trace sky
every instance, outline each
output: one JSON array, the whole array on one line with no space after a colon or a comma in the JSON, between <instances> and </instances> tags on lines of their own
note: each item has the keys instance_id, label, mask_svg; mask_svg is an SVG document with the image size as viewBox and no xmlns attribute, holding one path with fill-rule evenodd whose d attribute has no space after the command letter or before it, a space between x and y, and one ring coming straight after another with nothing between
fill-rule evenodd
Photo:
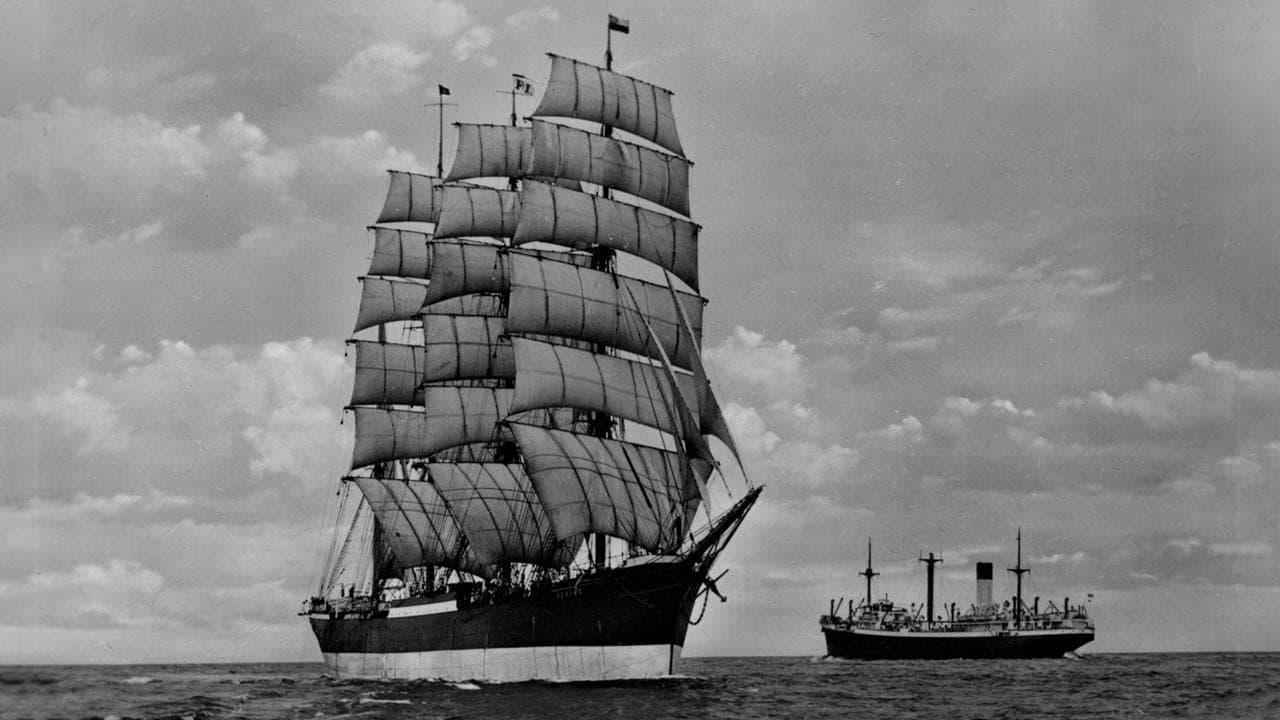
<instances>
[{"instance_id":1,"label":"sky","mask_svg":"<svg viewBox=\"0 0 1280 720\"><path fill-rule=\"evenodd\" d=\"M1029 596L1088 602L1099 636L1084 652L1280 650L1280 469L1280 9L1269 3L1162 2L569 2L42 2L2 0L0 61L0 453L0 662L195 662L320 660L299 608L319 578L325 516L350 453L350 422L341 424L353 362L344 355L389 168L430 171L436 163L435 86L452 88L446 121L505 122L511 72L545 83L548 51L600 64L608 11L631 21L631 34L614 36L615 68L672 89L701 233L705 360L762 499L722 559L725 595L689 633L685 655L822 655L817 619L834 599L862 596L867 538L874 540L877 590L905 603L924 599L923 552L940 554L939 601L972 603L976 560L1009 567L1021 527ZM996 595L1012 594L1012 575L995 579Z\"/></svg>"}]
</instances>

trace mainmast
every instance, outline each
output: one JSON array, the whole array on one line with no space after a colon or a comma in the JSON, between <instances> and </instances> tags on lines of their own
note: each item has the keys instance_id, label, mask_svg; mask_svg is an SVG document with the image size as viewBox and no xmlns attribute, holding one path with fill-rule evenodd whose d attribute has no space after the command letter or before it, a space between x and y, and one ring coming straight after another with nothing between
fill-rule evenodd
<instances>
[{"instance_id":1,"label":"mainmast","mask_svg":"<svg viewBox=\"0 0 1280 720\"><path fill-rule=\"evenodd\" d=\"M1016 574L1016 600L1014 608L1014 626L1019 628L1021 619L1023 602L1022 597L1022 574L1031 572L1029 568L1025 568L1021 566L1021 533L1019 527L1017 533L1017 551L1015 567L1007 570Z\"/></svg>"},{"instance_id":2,"label":"mainmast","mask_svg":"<svg viewBox=\"0 0 1280 720\"><path fill-rule=\"evenodd\" d=\"M612 273L616 271L615 253L612 249L598 244L592 250L591 268ZM629 22L609 14L606 35L605 69L612 71L612 35L615 30L624 34L629 34ZM596 437L607 438L612 437L614 426L614 419L606 413L593 412L590 422L590 433ZM596 533L593 545L593 564L599 567L605 567L608 561L607 552L608 536L602 533ZM601 133L606 138L612 136L612 126L602 122ZM597 345L595 351L601 353L610 352L606 345ZM601 187L600 191L601 197L611 198L608 188Z\"/></svg>"},{"instance_id":3,"label":"mainmast","mask_svg":"<svg viewBox=\"0 0 1280 720\"><path fill-rule=\"evenodd\" d=\"M934 565L943 561L940 557L935 558L934 553L930 552L928 558L919 558L919 561L927 564L927 600L926 611L927 615L926 619L927 625L931 626L934 621Z\"/></svg>"},{"instance_id":4,"label":"mainmast","mask_svg":"<svg viewBox=\"0 0 1280 720\"><path fill-rule=\"evenodd\" d=\"M867 551L867 568L858 574L866 577L866 604L868 608L872 605L872 578L880 574L873 571L872 566L872 557L871 538L868 538Z\"/></svg>"}]
</instances>

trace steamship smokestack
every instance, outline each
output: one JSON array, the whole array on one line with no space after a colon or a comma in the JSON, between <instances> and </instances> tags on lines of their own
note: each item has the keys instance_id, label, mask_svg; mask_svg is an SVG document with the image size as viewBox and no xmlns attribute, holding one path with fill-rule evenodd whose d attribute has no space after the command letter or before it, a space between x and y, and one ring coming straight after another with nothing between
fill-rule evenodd
<instances>
[{"instance_id":1,"label":"steamship smokestack","mask_svg":"<svg viewBox=\"0 0 1280 720\"><path fill-rule=\"evenodd\" d=\"M993 564L989 562L978 562L976 565L976 607L981 608L989 607L993 604L992 597Z\"/></svg>"}]
</instances>

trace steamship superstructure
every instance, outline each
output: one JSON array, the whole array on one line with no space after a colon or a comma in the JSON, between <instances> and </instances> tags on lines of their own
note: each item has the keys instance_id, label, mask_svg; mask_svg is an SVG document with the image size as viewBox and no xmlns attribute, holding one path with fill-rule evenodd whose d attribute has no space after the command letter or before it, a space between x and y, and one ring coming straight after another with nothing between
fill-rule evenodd
<instances>
[{"instance_id":1,"label":"steamship superstructure","mask_svg":"<svg viewBox=\"0 0 1280 720\"><path fill-rule=\"evenodd\" d=\"M698 226L689 219L688 169L675 126L670 91L612 70L612 33L629 33L629 23L610 16L604 68L552 54L546 91L526 124L517 122L516 99L531 92L529 79L515 75L510 125L458 124L457 152L448 173L443 173L443 141L436 176L395 171L374 235L373 261L363 284L355 331L354 444L351 472L339 485L347 533L337 533L317 591L304 608L328 667L340 677L512 681L534 679L578 680L650 677L671 673L701 600L718 591L710 569L758 497L760 487L730 488L714 516L709 480L724 477L707 439L713 437L736 459L738 453L699 359L704 298L698 293ZM448 89L440 86L441 128Z\"/></svg>"},{"instance_id":2,"label":"steamship superstructure","mask_svg":"<svg viewBox=\"0 0 1280 720\"><path fill-rule=\"evenodd\" d=\"M976 562L976 599L968 611L958 612L955 602L943 607L946 616L935 614L934 566L943 560L932 553L919 560L927 565L927 602L919 606L903 607L885 598L873 601L872 578L878 574L871 568L871 548L868 542L867 568L859 573L866 578L866 596L856 607L851 600L847 614L841 617L839 604L832 599L829 614L822 616L820 626L825 637L829 657L871 659L1032 658L1061 657L1094 640L1094 625L1083 605L1072 605L1069 598L1064 598L1060 607L1049 601L1042 609L1039 596L1028 606L1022 598L1022 576L1031 570L1021 564L1021 534L1019 529L1016 564L1008 570L1017 576L1016 596L1001 604L992 600L992 562Z\"/></svg>"}]
</instances>

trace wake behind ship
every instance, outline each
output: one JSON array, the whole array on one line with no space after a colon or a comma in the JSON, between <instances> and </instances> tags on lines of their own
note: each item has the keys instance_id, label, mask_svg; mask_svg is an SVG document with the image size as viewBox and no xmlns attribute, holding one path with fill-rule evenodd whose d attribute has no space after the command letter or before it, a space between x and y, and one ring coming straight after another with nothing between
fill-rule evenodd
<instances>
[{"instance_id":1,"label":"wake behind ship","mask_svg":"<svg viewBox=\"0 0 1280 720\"><path fill-rule=\"evenodd\" d=\"M920 561L927 564L927 599L924 606L905 608L886 599L872 601L871 579L878 574L871 569L871 549L868 543L867 568L860 573L866 578L866 598L855 607L851 599L848 615L841 617L837 603L832 600L830 612L819 620L830 657L857 659L1059 658L1094 640L1095 626L1082 605L1072 606L1069 598L1064 598L1060 608L1050 601L1042 610L1038 596L1029 607L1022 598L1022 575L1031 571L1021 563L1021 534L1019 530L1016 565L1008 570L1017 576L1016 595L1001 605L992 601L992 564L984 561L976 564L977 588L975 603L965 612L958 612L955 603L942 608L947 616L935 615L934 590L934 565L942 561L931 553Z\"/></svg>"},{"instance_id":2,"label":"wake behind ship","mask_svg":"<svg viewBox=\"0 0 1280 720\"><path fill-rule=\"evenodd\" d=\"M629 33L629 23L610 16L604 68L551 54L550 80L527 125L517 122L517 100L532 93L529 79L514 75L510 125L457 123L457 153L446 175L441 157L435 176L392 170L389 194L373 231L375 246L355 325L354 448L351 473L340 482L345 534L336 534L317 593L304 608L328 666L340 677L510 681L639 678L670 674L690 626L716 588L710 569L759 496L750 485L713 518L707 482L723 479L708 440L714 436L736 460L738 453L699 359L704 298L698 294L698 226L689 219L688 169L677 133L669 90L612 71L612 33ZM448 89L440 86L441 128Z\"/></svg>"}]
</instances>

